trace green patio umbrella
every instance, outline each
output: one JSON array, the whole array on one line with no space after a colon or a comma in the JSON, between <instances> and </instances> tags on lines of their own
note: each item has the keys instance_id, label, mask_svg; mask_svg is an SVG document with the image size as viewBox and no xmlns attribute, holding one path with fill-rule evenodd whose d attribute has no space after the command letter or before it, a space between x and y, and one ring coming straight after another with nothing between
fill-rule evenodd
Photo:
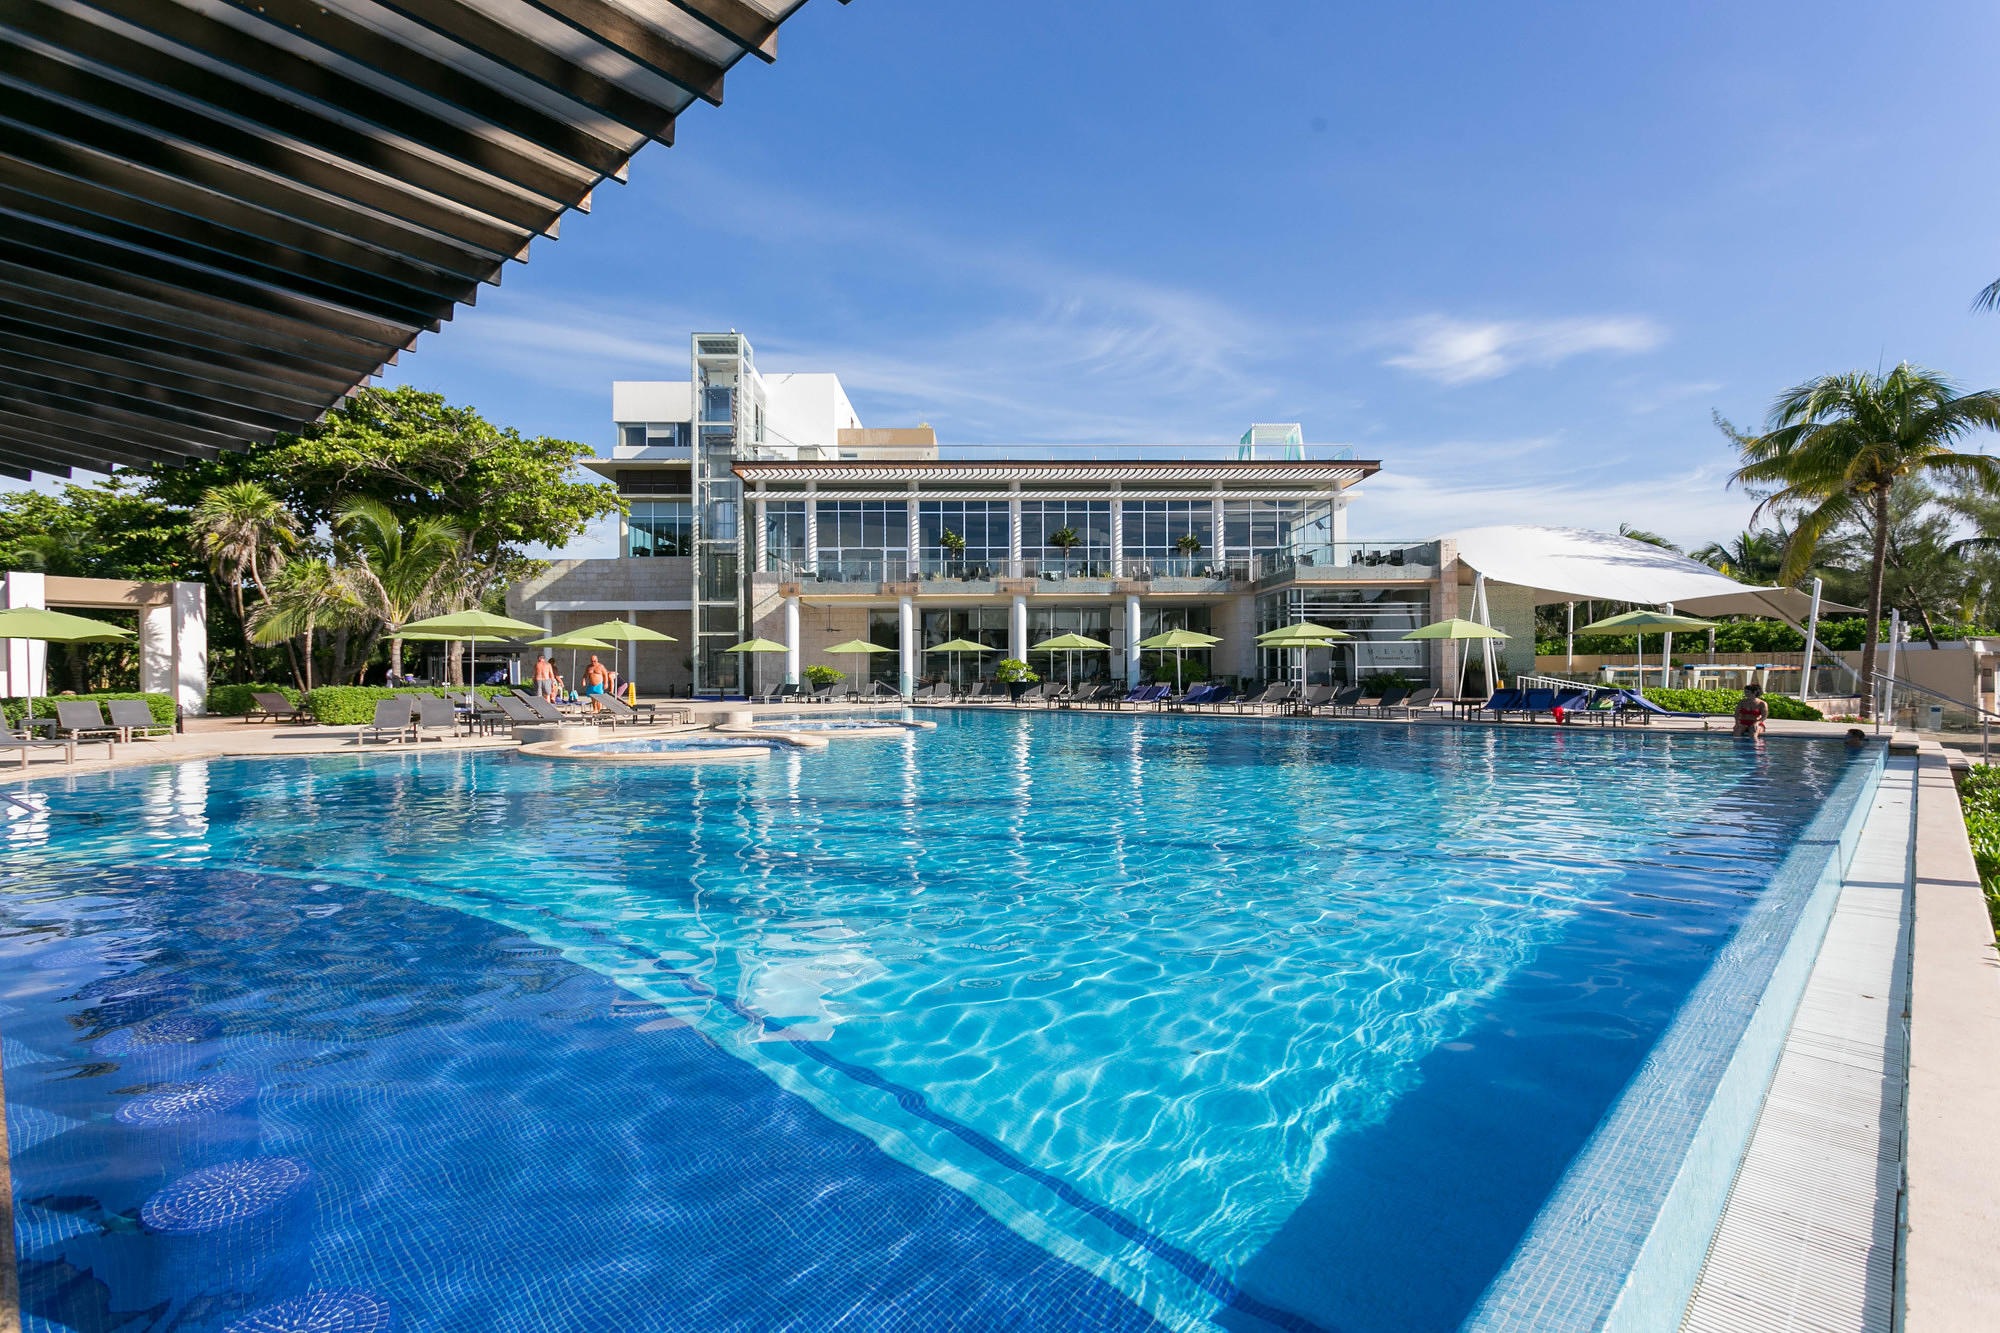
<instances>
[{"instance_id":1,"label":"green patio umbrella","mask_svg":"<svg viewBox=\"0 0 2000 1333\"><path fill-rule=\"evenodd\" d=\"M576 653L583 650L596 651L613 651L613 645L601 639L587 635L580 631L572 631L528 641L530 647L565 648L572 651L572 672L569 678L573 685L576 680Z\"/></svg>"},{"instance_id":2,"label":"green patio umbrella","mask_svg":"<svg viewBox=\"0 0 2000 1333\"><path fill-rule=\"evenodd\" d=\"M1718 622L1666 612L1641 609L1611 616L1582 627L1583 633L1634 634L1637 647L1636 665L1639 691L1644 692L1644 633L1651 631L1666 633L1678 630L1705 630L1717 628ZM1663 666L1663 681L1667 669Z\"/></svg>"},{"instance_id":3,"label":"green patio umbrella","mask_svg":"<svg viewBox=\"0 0 2000 1333\"><path fill-rule=\"evenodd\" d=\"M1031 651L1063 652L1069 655L1067 660L1068 668L1066 690L1073 690L1074 678L1074 653L1082 651L1108 650L1110 645L1082 635L1071 633L1053 637L1031 645Z\"/></svg>"},{"instance_id":4,"label":"green patio umbrella","mask_svg":"<svg viewBox=\"0 0 2000 1333\"><path fill-rule=\"evenodd\" d=\"M620 669L616 654L620 652L619 644L633 645L642 642L679 642L674 636L623 620L609 620L577 628L568 633L590 636L610 642L614 653L614 672Z\"/></svg>"},{"instance_id":5,"label":"green patio umbrella","mask_svg":"<svg viewBox=\"0 0 2000 1333\"><path fill-rule=\"evenodd\" d=\"M475 609L469 609L408 622L392 631L398 637L409 637L413 630L419 637L426 634L462 638L469 642L471 650L468 668L467 701L469 707L476 707L476 665L477 643L482 638L489 640L520 638L544 633L542 626Z\"/></svg>"},{"instance_id":6,"label":"green patio umbrella","mask_svg":"<svg viewBox=\"0 0 2000 1333\"><path fill-rule=\"evenodd\" d=\"M107 642L127 640L133 637L133 632L109 623L42 608L23 608L0 609L0 639L18 639L62 643ZM24 681L23 697L32 696L35 681Z\"/></svg>"},{"instance_id":7,"label":"green patio umbrella","mask_svg":"<svg viewBox=\"0 0 2000 1333\"><path fill-rule=\"evenodd\" d=\"M1303 679L1303 651L1313 648L1331 647L1331 641L1350 639L1354 636L1340 630L1306 621L1300 621L1259 635L1256 640L1260 647L1284 650L1298 650L1301 654L1298 667L1299 673Z\"/></svg>"},{"instance_id":8,"label":"green patio umbrella","mask_svg":"<svg viewBox=\"0 0 2000 1333\"><path fill-rule=\"evenodd\" d=\"M962 688L962 682L959 678L958 668L958 654L967 652L982 653L997 651L989 646L961 638L955 638L927 649L927 653L947 653L951 655L951 663L955 688Z\"/></svg>"},{"instance_id":9,"label":"green patio umbrella","mask_svg":"<svg viewBox=\"0 0 2000 1333\"><path fill-rule=\"evenodd\" d=\"M753 654L786 653L790 651L786 645L762 638L753 638L734 645L722 651L729 654L738 654L740 663L743 655ZM753 667L749 684L755 684ZM745 691L746 695L754 692L746 686Z\"/></svg>"},{"instance_id":10,"label":"green patio umbrella","mask_svg":"<svg viewBox=\"0 0 2000 1333\"><path fill-rule=\"evenodd\" d=\"M1421 627L1401 636L1405 640L1506 640L1509 635L1495 628L1475 621L1453 617ZM1458 666L1458 678L1453 698L1462 697L1466 664L1465 655L1461 654Z\"/></svg>"},{"instance_id":11,"label":"green patio umbrella","mask_svg":"<svg viewBox=\"0 0 2000 1333\"><path fill-rule=\"evenodd\" d=\"M1143 651L1174 651L1176 662L1175 694L1181 693L1182 660L1184 651L1190 649L1205 649L1221 641L1221 637L1180 628L1166 631L1138 642L1135 646Z\"/></svg>"},{"instance_id":12,"label":"green patio umbrella","mask_svg":"<svg viewBox=\"0 0 2000 1333\"><path fill-rule=\"evenodd\" d=\"M867 655L894 654L896 650L879 644L857 639L853 639L834 645L823 650L826 655Z\"/></svg>"}]
</instances>

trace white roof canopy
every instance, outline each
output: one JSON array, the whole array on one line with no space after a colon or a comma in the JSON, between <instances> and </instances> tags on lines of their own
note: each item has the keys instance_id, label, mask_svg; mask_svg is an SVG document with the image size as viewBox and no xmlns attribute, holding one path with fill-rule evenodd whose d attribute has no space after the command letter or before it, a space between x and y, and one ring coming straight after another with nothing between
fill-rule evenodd
<instances>
[{"instance_id":1,"label":"white roof canopy","mask_svg":"<svg viewBox=\"0 0 2000 1333\"><path fill-rule=\"evenodd\" d=\"M1580 600L1626 602L1649 606L1673 605L1676 611L1697 615L1747 615L1802 621L1810 611L1810 596L1794 589L1745 585L1679 553L1624 537L1581 529L1511 525L1468 529L1443 536L1456 545L1460 563L1492 580L1533 589L1537 603ZM1854 609L1823 600L1821 611Z\"/></svg>"}]
</instances>

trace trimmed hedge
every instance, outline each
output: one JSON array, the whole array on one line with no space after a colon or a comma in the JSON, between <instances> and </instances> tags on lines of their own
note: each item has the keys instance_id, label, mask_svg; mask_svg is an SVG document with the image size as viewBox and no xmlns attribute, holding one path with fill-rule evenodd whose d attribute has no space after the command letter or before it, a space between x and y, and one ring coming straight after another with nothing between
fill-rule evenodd
<instances>
[{"instance_id":1,"label":"trimmed hedge","mask_svg":"<svg viewBox=\"0 0 2000 1333\"><path fill-rule=\"evenodd\" d=\"M113 700L140 700L146 703L154 720L161 724L172 724L175 720L175 705L171 696L162 692L100 692L74 695L36 696L31 700L17 697L0 700L0 709L10 727L18 727L27 716L30 703L35 717L55 717L54 702L92 699L101 703Z\"/></svg>"},{"instance_id":2,"label":"trimmed hedge","mask_svg":"<svg viewBox=\"0 0 2000 1333\"><path fill-rule=\"evenodd\" d=\"M252 694L259 692L279 692L295 707L301 702L302 694L295 687L270 683L230 684L211 686L207 696L206 709L209 714L220 716L245 716L257 709Z\"/></svg>"},{"instance_id":3,"label":"trimmed hedge","mask_svg":"<svg viewBox=\"0 0 2000 1333\"><path fill-rule=\"evenodd\" d=\"M1965 826L1987 902L1990 919L2000 934L2000 767L1973 764L1960 781L1959 790Z\"/></svg>"},{"instance_id":4,"label":"trimmed hedge","mask_svg":"<svg viewBox=\"0 0 2000 1333\"><path fill-rule=\"evenodd\" d=\"M419 693L442 693L445 687L430 687L420 690L377 687L333 686L316 688L305 696L305 703L318 723L325 725L364 725L372 721L377 702L402 694ZM510 691L510 686L478 686L477 691L483 697L490 698ZM462 694L462 687L449 687L452 694Z\"/></svg>"},{"instance_id":5,"label":"trimmed hedge","mask_svg":"<svg viewBox=\"0 0 2000 1333\"><path fill-rule=\"evenodd\" d=\"M1733 715L1743 695L1741 690L1702 690L1649 688L1643 692L1646 698L1668 710L1717 715ZM1822 712L1791 697L1769 692L1763 695L1772 719L1817 721L1825 719Z\"/></svg>"}]
</instances>

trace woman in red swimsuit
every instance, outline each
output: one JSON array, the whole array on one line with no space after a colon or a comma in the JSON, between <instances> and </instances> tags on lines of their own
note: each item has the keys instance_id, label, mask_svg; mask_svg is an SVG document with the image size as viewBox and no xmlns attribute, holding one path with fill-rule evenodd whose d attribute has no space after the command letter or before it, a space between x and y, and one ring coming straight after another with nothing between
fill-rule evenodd
<instances>
[{"instance_id":1,"label":"woman in red swimsuit","mask_svg":"<svg viewBox=\"0 0 2000 1333\"><path fill-rule=\"evenodd\" d=\"M1734 735L1741 737L1754 737L1764 734L1769 713L1769 707L1762 698L1762 688L1755 684L1748 684L1734 712Z\"/></svg>"}]
</instances>

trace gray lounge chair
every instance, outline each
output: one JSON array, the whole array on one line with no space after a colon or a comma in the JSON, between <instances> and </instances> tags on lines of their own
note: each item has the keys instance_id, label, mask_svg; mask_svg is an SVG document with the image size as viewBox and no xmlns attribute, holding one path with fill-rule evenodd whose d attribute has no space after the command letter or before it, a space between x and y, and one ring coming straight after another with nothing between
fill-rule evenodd
<instances>
[{"instance_id":1,"label":"gray lounge chair","mask_svg":"<svg viewBox=\"0 0 2000 1333\"><path fill-rule=\"evenodd\" d=\"M510 694L496 695L493 701L500 713L500 720L494 725L504 725L510 732L520 725L539 725L542 721L521 696Z\"/></svg>"},{"instance_id":2,"label":"gray lounge chair","mask_svg":"<svg viewBox=\"0 0 2000 1333\"><path fill-rule=\"evenodd\" d=\"M364 744L371 740L393 740L400 743L413 740L415 735L414 708L408 696L397 696L391 699L379 700L376 704L372 721L360 728L357 734L357 743Z\"/></svg>"},{"instance_id":3,"label":"gray lounge chair","mask_svg":"<svg viewBox=\"0 0 2000 1333\"><path fill-rule=\"evenodd\" d=\"M419 741L428 738L441 741L456 736L458 723L455 707L449 700L435 696L420 696L415 699L415 712L413 738Z\"/></svg>"},{"instance_id":4,"label":"gray lounge chair","mask_svg":"<svg viewBox=\"0 0 2000 1333\"><path fill-rule=\"evenodd\" d=\"M121 741L129 742L137 738L152 738L173 733L174 727L171 722L163 723L156 720L147 704L140 700L111 700L105 703L111 725L119 730Z\"/></svg>"},{"instance_id":5,"label":"gray lounge chair","mask_svg":"<svg viewBox=\"0 0 2000 1333\"><path fill-rule=\"evenodd\" d=\"M1302 695L1291 704L1292 711L1303 714L1308 714L1325 705L1329 704L1335 696L1335 687L1328 685L1314 685L1308 687Z\"/></svg>"},{"instance_id":6,"label":"gray lounge chair","mask_svg":"<svg viewBox=\"0 0 2000 1333\"><path fill-rule=\"evenodd\" d=\"M1271 684L1262 694L1239 701L1235 707L1238 714L1253 709L1261 713L1283 708L1293 699L1294 689L1290 684Z\"/></svg>"},{"instance_id":7,"label":"gray lounge chair","mask_svg":"<svg viewBox=\"0 0 2000 1333\"><path fill-rule=\"evenodd\" d=\"M79 740L105 738L112 741L125 739L120 729L107 723L97 702L93 700L56 700L56 724L51 733L57 739Z\"/></svg>"},{"instance_id":8,"label":"gray lounge chair","mask_svg":"<svg viewBox=\"0 0 2000 1333\"><path fill-rule=\"evenodd\" d=\"M610 726L625 725L635 727L641 725L641 716L639 712L614 695L601 696L605 708L600 717L600 724Z\"/></svg>"},{"instance_id":9,"label":"gray lounge chair","mask_svg":"<svg viewBox=\"0 0 2000 1333\"><path fill-rule=\"evenodd\" d=\"M8 728L0 728L0 749L20 749L20 768L28 768L30 751L38 749L62 749L65 753L65 763L71 764L75 762L77 742L73 740L58 740L42 738ZM107 745L108 755L116 752L108 739L103 742Z\"/></svg>"},{"instance_id":10,"label":"gray lounge chair","mask_svg":"<svg viewBox=\"0 0 2000 1333\"><path fill-rule=\"evenodd\" d=\"M255 706L244 715L244 722L288 720L299 723L310 722L311 714L291 703L282 693L257 691L251 695Z\"/></svg>"},{"instance_id":11,"label":"gray lounge chair","mask_svg":"<svg viewBox=\"0 0 2000 1333\"><path fill-rule=\"evenodd\" d=\"M1343 710L1351 708L1363 699L1364 688L1356 684L1340 689L1328 699L1315 707L1314 711L1337 714Z\"/></svg>"},{"instance_id":12,"label":"gray lounge chair","mask_svg":"<svg viewBox=\"0 0 2000 1333\"><path fill-rule=\"evenodd\" d=\"M1400 702L1392 703L1385 702L1379 710L1386 715L1393 711L1412 717L1419 712L1429 711L1440 692L1436 687L1425 687L1414 692Z\"/></svg>"}]
</instances>

